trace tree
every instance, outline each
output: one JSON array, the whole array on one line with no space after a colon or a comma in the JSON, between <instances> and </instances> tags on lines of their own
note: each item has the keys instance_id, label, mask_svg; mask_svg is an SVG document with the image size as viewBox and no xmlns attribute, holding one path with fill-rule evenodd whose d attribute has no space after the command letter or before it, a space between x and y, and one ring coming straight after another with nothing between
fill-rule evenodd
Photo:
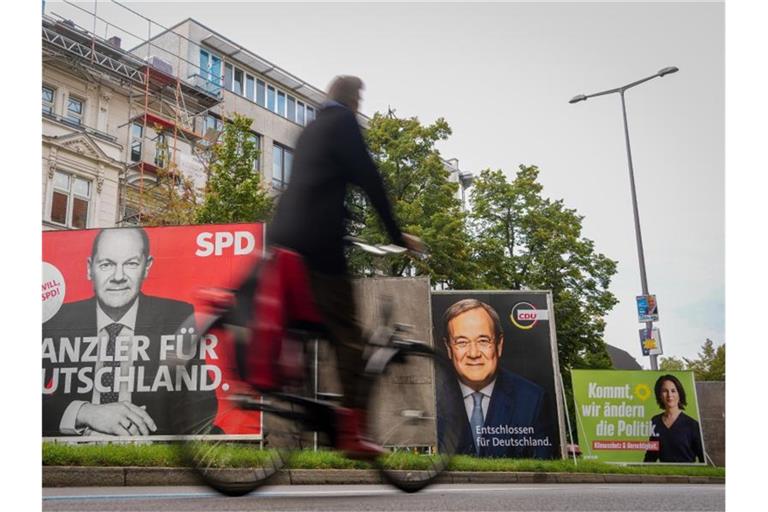
<instances>
[{"instance_id":1,"label":"tree","mask_svg":"<svg viewBox=\"0 0 768 512\"><path fill-rule=\"evenodd\" d=\"M141 216L142 225L155 226L180 225L194 223L199 207L199 193L190 179L181 172L176 163L171 160L166 134L161 126L155 125L154 128L158 136L156 144L158 155L157 160L156 181L145 194L142 202L147 202L147 207Z\"/></svg>"},{"instance_id":2,"label":"tree","mask_svg":"<svg viewBox=\"0 0 768 512\"><path fill-rule=\"evenodd\" d=\"M702 350L698 354L698 358L694 359L670 357L661 358L659 369L672 371L677 370L689 370L693 371L696 379L702 381L725 381L725 344L715 347L713 341L707 338L702 346Z\"/></svg>"},{"instance_id":3,"label":"tree","mask_svg":"<svg viewBox=\"0 0 768 512\"><path fill-rule=\"evenodd\" d=\"M203 223L260 222L266 221L272 213L273 201L262 181L261 174L255 170L255 165L258 160L259 151L250 128L252 120L236 113L233 119L225 123L223 130L218 139L211 143L208 167L208 178L203 203L196 216L196 222Z\"/></svg>"},{"instance_id":4,"label":"tree","mask_svg":"<svg viewBox=\"0 0 768 512\"><path fill-rule=\"evenodd\" d=\"M543 289L552 291L556 320L560 365L564 375L569 375L568 368L593 367L611 368L603 337L606 313L618 302L608 288L612 277L616 272L616 262L595 251L594 242L581 236L583 217L565 207L562 200L555 201L542 197L542 186L537 180L539 172L538 167L521 165L513 180L509 181L501 170L484 170L475 181L471 196L472 203L471 228L474 246L474 257L482 284L488 289Z\"/></svg>"},{"instance_id":5,"label":"tree","mask_svg":"<svg viewBox=\"0 0 768 512\"><path fill-rule=\"evenodd\" d=\"M411 260L405 256L381 260L354 251L350 258L350 268L356 273L365 275L377 272L392 276L413 275L429 275L432 283L447 287L472 287L474 274L468 235L465 226L465 214L462 210L461 201L457 198L458 184L449 181L449 173L435 148L435 143L448 137L452 130L442 118L429 125L422 125L417 118L399 119L392 114L384 115L376 113L371 121L365 135L373 158L380 170L397 219L403 231L422 237L430 249L430 258L422 260ZM371 242L386 242L388 238L375 212L363 199L359 193L349 196L348 207L352 214L351 232Z\"/></svg>"},{"instance_id":6,"label":"tree","mask_svg":"<svg viewBox=\"0 0 768 512\"><path fill-rule=\"evenodd\" d=\"M686 369L685 361L676 357L672 356L670 357L664 357L660 358L659 369L663 371L682 371Z\"/></svg>"}]
</instances>

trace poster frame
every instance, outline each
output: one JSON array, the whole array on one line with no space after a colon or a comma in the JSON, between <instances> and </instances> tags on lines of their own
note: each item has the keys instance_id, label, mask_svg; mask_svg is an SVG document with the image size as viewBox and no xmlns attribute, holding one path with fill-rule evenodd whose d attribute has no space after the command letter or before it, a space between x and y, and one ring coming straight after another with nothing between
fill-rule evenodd
<instances>
[{"instance_id":1,"label":"poster frame","mask_svg":"<svg viewBox=\"0 0 768 512\"><path fill-rule=\"evenodd\" d=\"M522 295L539 294L545 296L548 314L550 350L554 383L557 420L557 425L559 436L560 459L567 459L567 445L564 415L565 399L564 391L561 385L562 378L559 368L559 360L554 307L552 294L550 290L482 290L474 289L472 290L432 290L431 295L468 295L477 294L494 295L498 294L509 295ZM431 323L432 338L436 348L437 343L434 339L434 323ZM430 313L433 308L430 303Z\"/></svg>"}]
</instances>

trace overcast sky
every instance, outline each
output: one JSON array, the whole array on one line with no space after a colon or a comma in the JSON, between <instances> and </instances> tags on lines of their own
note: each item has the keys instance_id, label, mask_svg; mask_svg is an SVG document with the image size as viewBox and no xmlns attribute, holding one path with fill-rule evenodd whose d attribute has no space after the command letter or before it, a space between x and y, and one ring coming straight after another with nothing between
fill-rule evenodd
<instances>
[{"instance_id":1,"label":"overcast sky","mask_svg":"<svg viewBox=\"0 0 768 512\"><path fill-rule=\"evenodd\" d=\"M644 84L627 92L627 109L650 294L657 294L664 355L695 357L706 337L724 343L724 8L722 3L510 3L344 4L160 2L130 3L131 8L168 27L189 16L322 90L335 74L358 74L366 83L362 111L369 115L392 106L400 117L416 116L425 124L443 116L453 129L452 137L438 146L444 158L458 158L462 170L477 173L484 168L500 168L511 176L520 164L540 166L545 196L562 200L584 217L584 236L595 241L596 249L620 263L611 287L620 302L607 317L606 342L626 350L648 368L648 359L641 356L635 298L641 290L619 95L604 96L570 106L570 97L616 87L652 74L666 66L679 66L680 72ZM147 23L115 5L98 3L98 14L135 33L147 34ZM82 17L69 5L48 1L46 11ZM106 35L122 35L126 47L132 39L112 28ZM80 17L77 21L92 29L93 20ZM104 24L97 23L97 33L105 35ZM93 1L79 4L93 11Z\"/></svg>"}]
</instances>

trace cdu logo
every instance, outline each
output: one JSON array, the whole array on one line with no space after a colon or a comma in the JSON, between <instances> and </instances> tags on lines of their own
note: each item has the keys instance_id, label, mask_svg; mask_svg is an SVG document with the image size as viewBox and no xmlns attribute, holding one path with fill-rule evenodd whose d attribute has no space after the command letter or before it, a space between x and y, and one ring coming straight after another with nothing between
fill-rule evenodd
<instances>
[{"instance_id":1,"label":"cdu logo","mask_svg":"<svg viewBox=\"0 0 768 512\"><path fill-rule=\"evenodd\" d=\"M531 330L539 321L548 320L548 310L544 310L536 309L531 303L525 302L519 302L513 306L509 316L513 325L522 330Z\"/></svg>"}]
</instances>

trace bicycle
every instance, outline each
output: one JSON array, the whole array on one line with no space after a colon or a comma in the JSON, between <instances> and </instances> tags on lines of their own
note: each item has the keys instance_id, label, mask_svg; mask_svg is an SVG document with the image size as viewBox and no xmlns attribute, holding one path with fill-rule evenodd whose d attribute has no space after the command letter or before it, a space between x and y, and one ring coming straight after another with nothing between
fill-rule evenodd
<instances>
[{"instance_id":1,"label":"bicycle","mask_svg":"<svg viewBox=\"0 0 768 512\"><path fill-rule=\"evenodd\" d=\"M239 422L237 431L261 432L260 450L256 450L252 441L240 435L222 435L212 423L213 418L195 419L194 393L189 393L177 403L177 418L182 425L198 424L191 434L183 437L180 446L185 460L209 486L226 495L235 496L246 494L266 483L288 464L291 452L314 444L308 433L317 432L325 436L332 447L337 436L334 413L334 400L340 397L314 393L309 387L312 368L306 355L309 340L323 336L323 325L310 322L286 327L281 343L291 345L290 350L271 351L285 357L269 361L271 368L261 365L263 371L279 370L280 386L272 389L255 390L246 385L228 394L224 414ZM365 343L365 375L373 381L368 409L371 422L369 433L376 443L391 450L389 454L372 461L385 481L406 492L415 492L434 482L447 467L456 450L460 436L459 427L462 423L449 412L438 416L434 389L453 371L450 361L422 341L406 338L411 326L392 322L392 301L384 300L379 323ZM249 338L254 300L258 301L265 276L279 275L286 265L291 271L291 251L277 249L269 252L251 271L236 290L222 293L231 297L213 314L207 315L197 330L201 337L216 332L219 339L228 337L233 346L238 375L245 376L248 342L260 343ZM347 242L374 255L401 254L405 248L388 245L372 245L350 237ZM401 469L405 459L400 452L417 453L418 469ZM195 325L194 314L178 331L187 332ZM196 361L191 359L185 363L189 375ZM432 393L415 392L419 383ZM259 413L260 426L255 426L254 412ZM297 346L303 344L304 352Z\"/></svg>"}]
</instances>

